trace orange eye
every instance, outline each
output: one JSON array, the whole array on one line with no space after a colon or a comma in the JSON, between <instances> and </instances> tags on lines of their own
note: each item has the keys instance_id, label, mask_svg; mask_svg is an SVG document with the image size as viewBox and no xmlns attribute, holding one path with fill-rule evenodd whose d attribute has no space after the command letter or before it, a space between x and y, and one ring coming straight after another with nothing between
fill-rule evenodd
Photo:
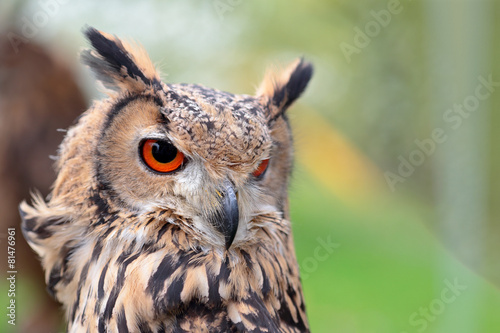
<instances>
[{"instance_id":1,"label":"orange eye","mask_svg":"<svg viewBox=\"0 0 500 333\"><path fill-rule=\"evenodd\" d=\"M169 173L179 169L183 165L184 159L184 154L177 149L174 145L166 141L151 139L143 141L140 147L140 154L145 164L154 171L161 173Z\"/></svg>"},{"instance_id":2,"label":"orange eye","mask_svg":"<svg viewBox=\"0 0 500 333\"><path fill-rule=\"evenodd\" d=\"M255 171L253 171L252 175L257 178L259 178L263 176L267 169L269 163L269 159L264 159L266 160L262 160Z\"/></svg>"}]
</instances>

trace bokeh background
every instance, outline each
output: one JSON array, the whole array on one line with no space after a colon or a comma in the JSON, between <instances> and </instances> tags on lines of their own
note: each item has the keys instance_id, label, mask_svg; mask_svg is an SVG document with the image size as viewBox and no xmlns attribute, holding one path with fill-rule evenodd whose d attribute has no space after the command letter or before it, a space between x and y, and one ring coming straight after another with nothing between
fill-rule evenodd
<instances>
[{"instance_id":1,"label":"bokeh background","mask_svg":"<svg viewBox=\"0 0 500 333\"><path fill-rule=\"evenodd\" d=\"M86 25L142 42L168 82L193 82L237 93L253 94L268 64L286 64L301 55L315 64L315 75L303 97L289 111L295 133L296 165L290 192L293 229L312 332L408 332L500 332L500 130L500 60L500 1L475 0L384 0L362 1L336 0L207 0L132 1L4 0L0 3L0 172L2 275L6 270L6 235L8 226L17 227L17 248L16 327L9 326L4 313L0 320L0 332L57 332L65 330L58 322L59 311L47 300L33 254L23 246L16 206L34 187L46 194L53 175L50 158L64 134L55 129L68 127L93 98L102 98L89 71L78 63L78 51L86 45L80 30ZM1 313L6 312L8 284L4 278L0 282Z\"/></svg>"}]
</instances>

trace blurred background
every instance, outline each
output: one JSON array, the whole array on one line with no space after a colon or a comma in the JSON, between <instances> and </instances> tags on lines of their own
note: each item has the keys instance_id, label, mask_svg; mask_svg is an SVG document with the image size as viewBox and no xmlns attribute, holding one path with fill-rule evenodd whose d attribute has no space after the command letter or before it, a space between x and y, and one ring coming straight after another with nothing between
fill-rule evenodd
<instances>
[{"instance_id":1,"label":"blurred background","mask_svg":"<svg viewBox=\"0 0 500 333\"><path fill-rule=\"evenodd\" d=\"M295 133L296 165L290 190L292 221L310 323L312 332L408 332L500 332L500 152L499 112L500 94L500 5L500 1L392 0L357 1L339 0L286 0L133 1L3 0L0 4L0 236L2 252L2 275L6 270L7 227L16 227L17 275L16 298L17 309L16 326L8 325L5 314L0 321L0 332L59 332L65 329L59 322L62 313L47 299L38 263L22 239L16 205L37 187L45 196L54 177L50 159L64 135L56 129L68 127L93 99L104 97L95 87L91 73L78 62L78 51L87 46L80 31L85 24L141 42L160 68L166 81L198 83L236 93L253 94L268 64L286 64L301 55L315 64L315 73L306 93L289 112ZM4 313L9 303L7 279L0 280L0 299Z\"/></svg>"}]
</instances>

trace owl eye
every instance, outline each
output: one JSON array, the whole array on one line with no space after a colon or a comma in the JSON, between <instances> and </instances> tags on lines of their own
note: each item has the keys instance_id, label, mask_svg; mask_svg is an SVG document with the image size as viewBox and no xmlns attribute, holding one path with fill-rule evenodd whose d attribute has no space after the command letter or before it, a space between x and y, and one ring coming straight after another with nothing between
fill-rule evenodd
<instances>
[{"instance_id":1,"label":"owl eye","mask_svg":"<svg viewBox=\"0 0 500 333\"><path fill-rule=\"evenodd\" d=\"M148 139L143 141L140 147L140 153L143 161L151 170L161 173L170 173L179 169L183 165L184 159L184 154L177 149L174 145L166 141L152 139Z\"/></svg>"},{"instance_id":2,"label":"owl eye","mask_svg":"<svg viewBox=\"0 0 500 333\"><path fill-rule=\"evenodd\" d=\"M267 169L269 163L269 159L263 159L259 164L257 168L252 174L254 177L259 178L263 177Z\"/></svg>"}]
</instances>

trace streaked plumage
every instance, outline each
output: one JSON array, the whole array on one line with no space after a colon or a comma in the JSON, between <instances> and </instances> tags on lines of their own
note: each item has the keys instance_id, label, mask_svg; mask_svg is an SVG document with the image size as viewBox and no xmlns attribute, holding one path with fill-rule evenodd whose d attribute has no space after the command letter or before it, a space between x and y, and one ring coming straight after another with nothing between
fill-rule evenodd
<instances>
[{"instance_id":1,"label":"streaked plumage","mask_svg":"<svg viewBox=\"0 0 500 333\"><path fill-rule=\"evenodd\" d=\"M32 248L41 256L49 292L65 307L69 332L305 332L308 326L289 220L287 186L292 164L292 138L285 111L304 90L312 74L311 65L299 59L280 75L268 73L255 96L231 94L197 85L163 83L144 50L89 27L86 33L94 49L83 52L83 61L92 68L109 94L109 98L95 103L68 132L61 146L57 166L58 176L48 203L35 195L33 207L22 202L23 231ZM170 173L159 173L152 168L144 154L144 141L153 140L183 156L182 164Z\"/></svg>"}]
</instances>

